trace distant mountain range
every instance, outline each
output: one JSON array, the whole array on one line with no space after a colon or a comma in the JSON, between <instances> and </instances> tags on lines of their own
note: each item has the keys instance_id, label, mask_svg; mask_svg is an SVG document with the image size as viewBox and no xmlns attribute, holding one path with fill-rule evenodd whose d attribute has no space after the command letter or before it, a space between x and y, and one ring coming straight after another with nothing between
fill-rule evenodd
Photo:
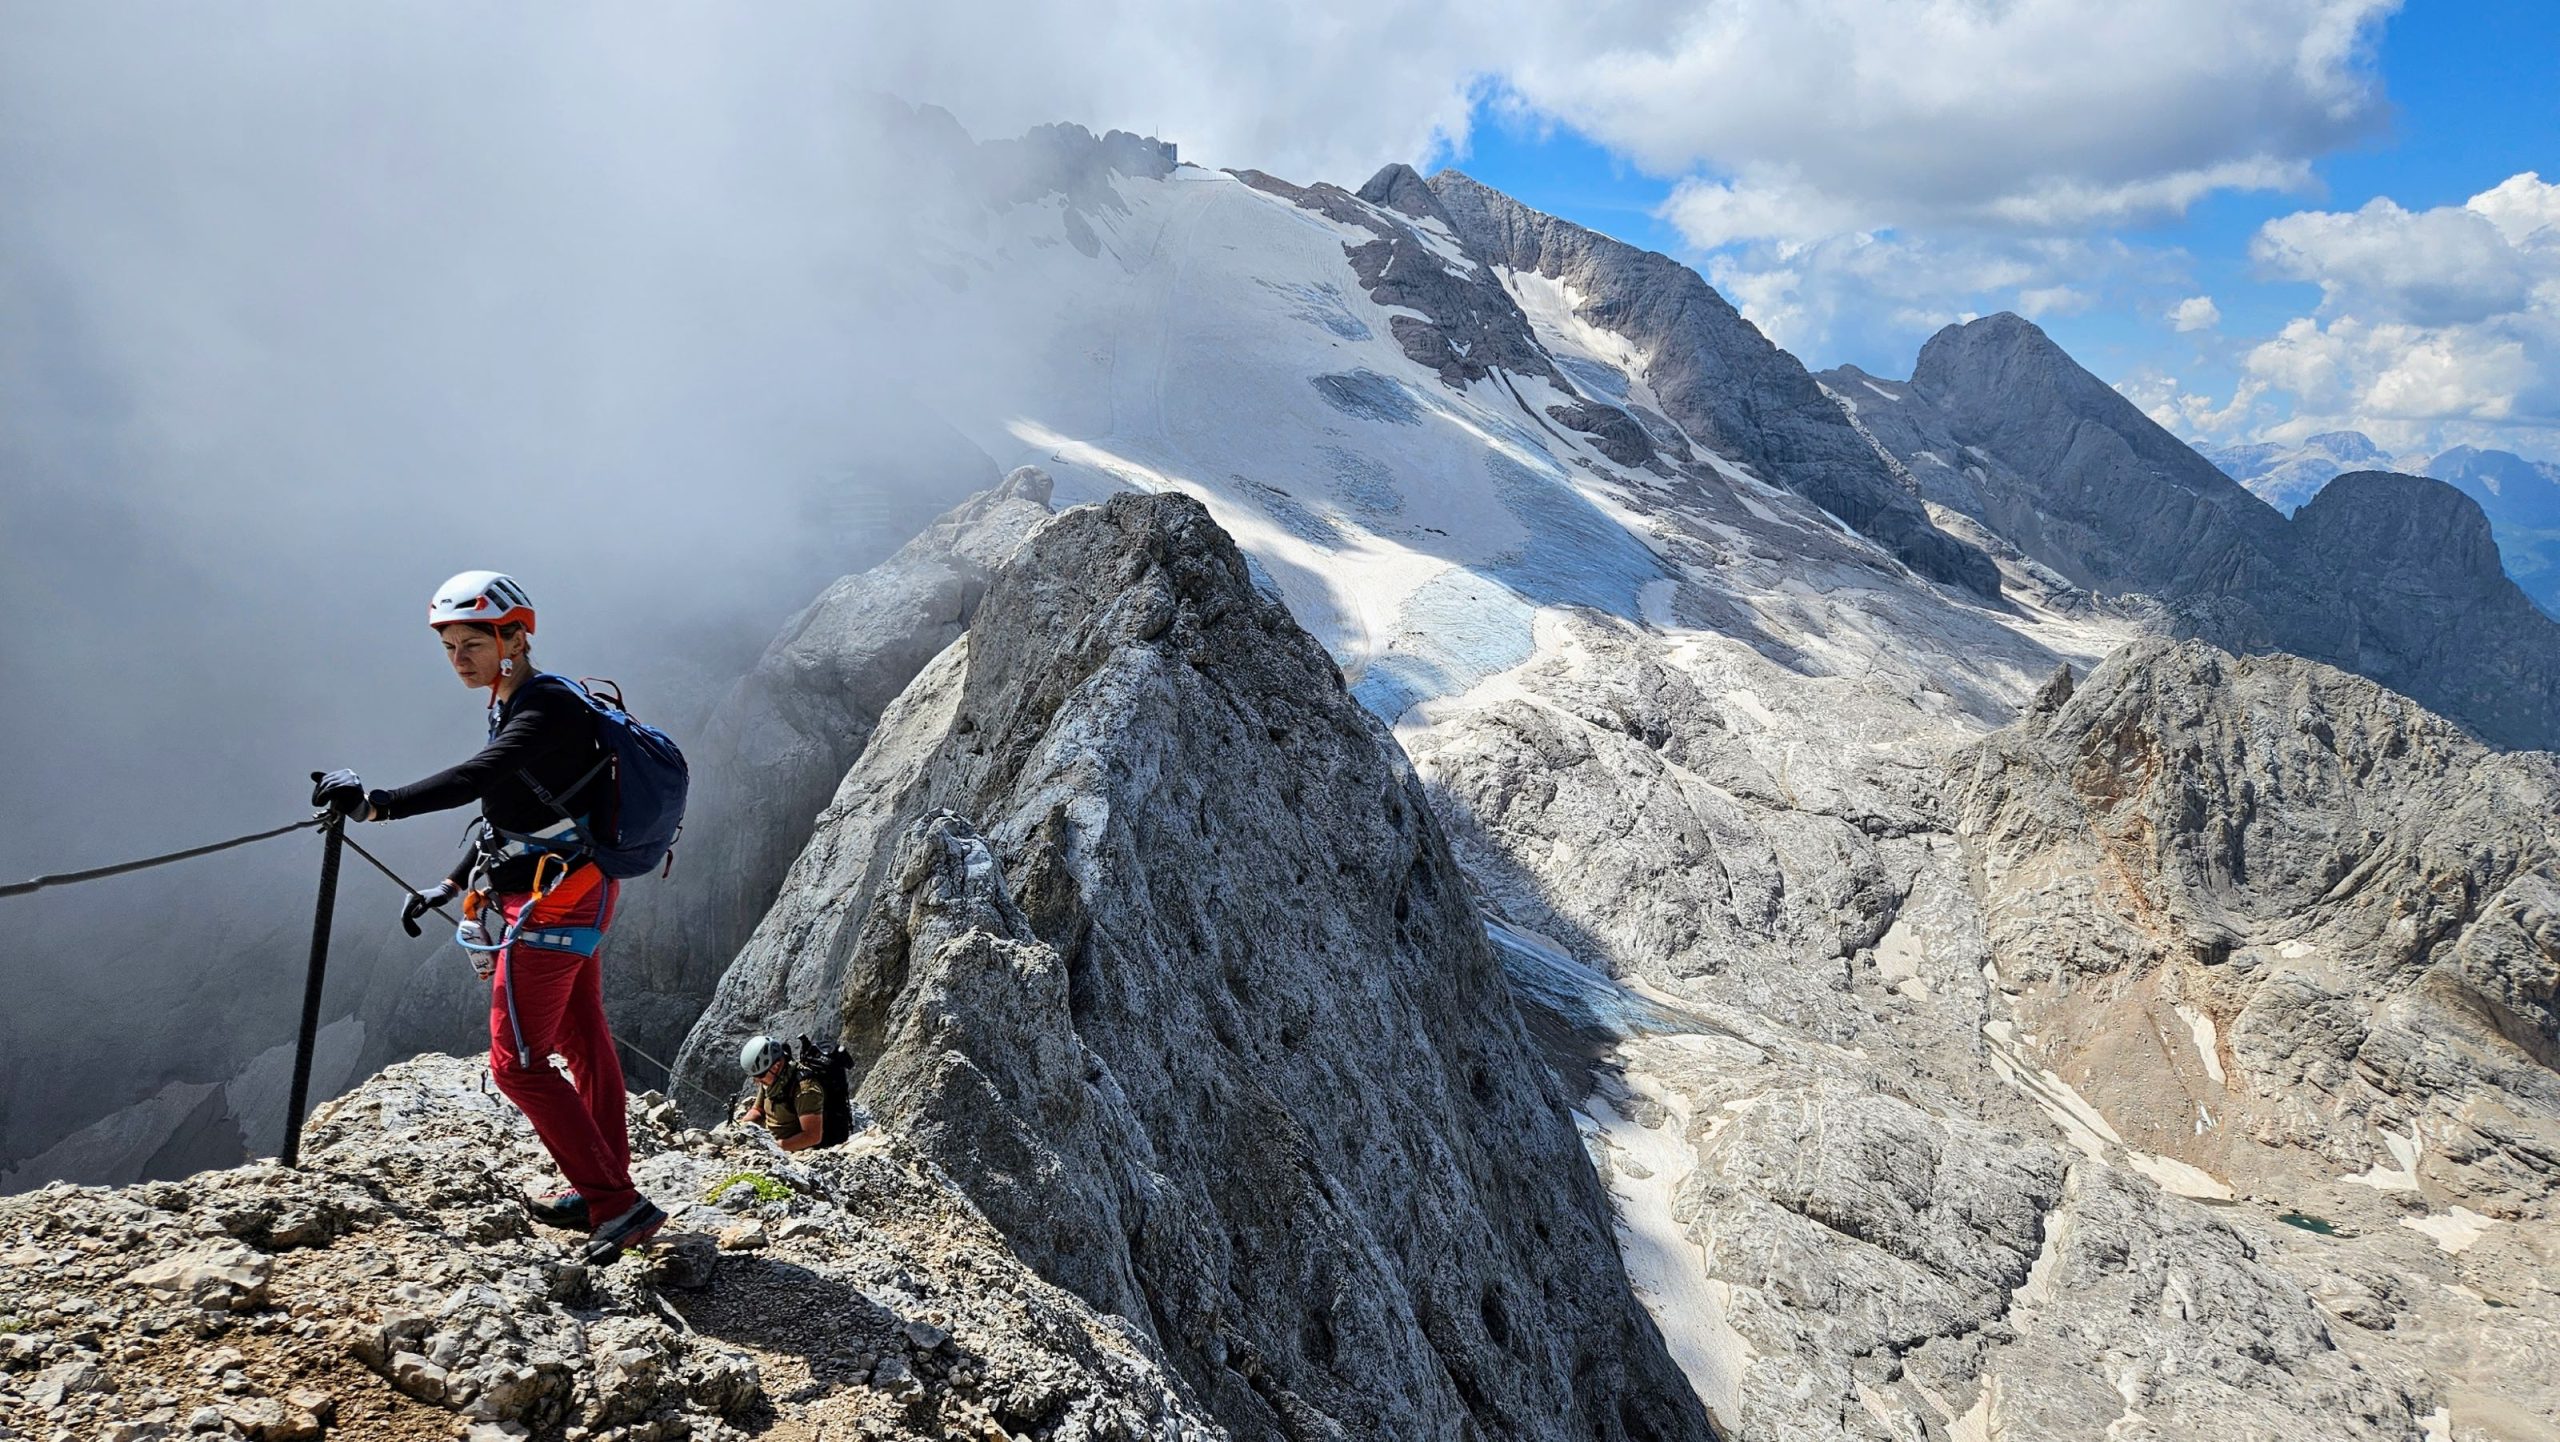
<instances>
[{"instance_id":1,"label":"distant mountain range","mask_svg":"<svg viewBox=\"0 0 2560 1442\"><path fill-rule=\"evenodd\" d=\"M2310 500L2336 476L2352 471L2391 469L2445 480L2478 503L2488 518L2507 573L2544 612L2560 617L2560 464L2531 460L2510 452L2458 445L2427 460L2418 457L2392 458L2363 433L2349 430L2316 434L2293 446L2269 443L2222 445L2200 440L2189 442L2198 452L2263 499L2289 513Z\"/></svg>"}]
</instances>

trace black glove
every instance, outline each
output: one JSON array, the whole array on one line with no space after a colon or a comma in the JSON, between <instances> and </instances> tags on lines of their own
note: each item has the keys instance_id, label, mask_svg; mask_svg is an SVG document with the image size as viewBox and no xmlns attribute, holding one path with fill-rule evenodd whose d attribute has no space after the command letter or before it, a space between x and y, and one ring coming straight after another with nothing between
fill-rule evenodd
<instances>
[{"instance_id":1,"label":"black glove","mask_svg":"<svg viewBox=\"0 0 2560 1442\"><path fill-rule=\"evenodd\" d=\"M448 880L426 893L411 893L404 901L400 923L408 935L415 938L423 934L417 922L427 913L456 895L458 889Z\"/></svg>"},{"instance_id":2,"label":"black glove","mask_svg":"<svg viewBox=\"0 0 2560 1442\"><path fill-rule=\"evenodd\" d=\"M316 771L310 774L314 783L311 802L316 807L331 807L350 820L362 821L369 818L370 808L360 777L353 770L340 769L324 773Z\"/></svg>"}]
</instances>

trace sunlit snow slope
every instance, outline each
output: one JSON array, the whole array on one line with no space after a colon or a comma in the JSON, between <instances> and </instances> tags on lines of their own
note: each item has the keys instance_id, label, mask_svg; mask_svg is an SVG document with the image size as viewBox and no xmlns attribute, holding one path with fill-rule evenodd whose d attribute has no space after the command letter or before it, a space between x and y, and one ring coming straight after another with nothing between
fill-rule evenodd
<instances>
[{"instance_id":1,"label":"sunlit snow slope","mask_svg":"<svg viewBox=\"0 0 2560 1442\"><path fill-rule=\"evenodd\" d=\"M1113 176L1113 203L1076 208L1057 195L998 213L988 234L949 238L963 265L920 281L919 310L977 312L963 329L1040 335L1023 353L940 379L1000 464L1040 463L1059 479L1062 504L1122 486L1183 488L1207 502L1305 624L1334 652L1361 699L1390 720L1458 695L1531 659L1540 608L1577 607L1664 634L1748 640L1801 675L1895 674L1922 710L1965 710L1996 721L2064 656L2091 658L2116 635L2024 607L2003 613L1921 580L1820 511L1700 446L1693 462L1623 468L1544 413L1554 404L1650 402L1638 348L1578 317L1571 289L1537 275L1499 275L1559 374L1580 381L1581 396L1544 377L1496 371L1456 388L1406 355L1392 322L1438 318L1373 302L1345 252L1392 226L1413 238L1408 252L1466 276L1480 271L1442 226L1330 192L1334 208L1357 208L1374 226L1351 225L1226 173L1184 166L1163 179Z\"/></svg>"}]
</instances>

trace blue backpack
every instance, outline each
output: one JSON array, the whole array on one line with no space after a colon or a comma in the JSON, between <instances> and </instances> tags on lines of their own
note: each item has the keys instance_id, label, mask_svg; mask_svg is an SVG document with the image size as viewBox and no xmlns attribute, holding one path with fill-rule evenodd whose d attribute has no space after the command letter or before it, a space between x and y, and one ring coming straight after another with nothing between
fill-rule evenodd
<instances>
[{"instance_id":1,"label":"blue backpack","mask_svg":"<svg viewBox=\"0 0 2560 1442\"><path fill-rule=\"evenodd\" d=\"M588 774L568 790L573 795L600 771L608 771L616 803L610 810L611 827L591 829L567 813L558 800L536 784L534 793L575 825L584 846L606 876L620 880L641 876L665 863L671 868L673 847L681 829L689 782L688 764L672 738L629 715L617 684L594 678L578 681L545 672L532 679L557 681L584 699L597 715L597 738L605 754Z\"/></svg>"}]
</instances>

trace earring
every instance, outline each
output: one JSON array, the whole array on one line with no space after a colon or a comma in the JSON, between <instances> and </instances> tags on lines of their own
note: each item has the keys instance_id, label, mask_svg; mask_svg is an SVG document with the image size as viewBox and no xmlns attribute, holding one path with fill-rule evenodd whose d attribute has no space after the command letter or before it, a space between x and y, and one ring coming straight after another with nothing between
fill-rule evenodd
<instances>
[{"instance_id":1,"label":"earring","mask_svg":"<svg viewBox=\"0 0 2560 1442\"><path fill-rule=\"evenodd\" d=\"M513 657L502 657L501 666L501 676L511 675L513 667Z\"/></svg>"}]
</instances>

